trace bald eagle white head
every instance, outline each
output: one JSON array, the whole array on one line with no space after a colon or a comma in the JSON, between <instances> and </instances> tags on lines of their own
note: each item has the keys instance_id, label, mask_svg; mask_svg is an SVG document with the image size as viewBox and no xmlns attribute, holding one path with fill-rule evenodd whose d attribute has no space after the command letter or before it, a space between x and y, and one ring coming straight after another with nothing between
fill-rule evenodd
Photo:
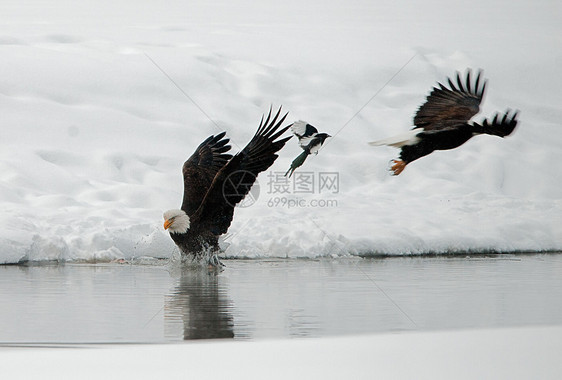
<instances>
[{"instance_id":1,"label":"bald eagle white head","mask_svg":"<svg viewBox=\"0 0 562 380\"><path fill-rule=\"evenodd\" d=\"M170 233L186 233L190 226L190 219L188 215L182 210L176 209L172 209L164 212L163 217L165 221L164 224L164 229L168 229Z\"/></svg>"}]
</instances>

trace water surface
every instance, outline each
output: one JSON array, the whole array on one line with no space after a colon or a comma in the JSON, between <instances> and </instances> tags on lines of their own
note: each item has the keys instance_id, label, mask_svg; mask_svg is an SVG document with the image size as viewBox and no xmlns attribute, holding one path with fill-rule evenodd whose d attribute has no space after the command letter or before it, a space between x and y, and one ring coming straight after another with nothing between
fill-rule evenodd
<instances>
[{"instance_id":1,"label":"water surface","mask_svg":"<svg viewBox=\"0 0 562 380\"><path fill-rule=\"evenodd\" d=\"M161 262L146 264L87 264L0 266L0 290L2 305L0 316L0 344L172 342L190 339L213 338L253 339L258 338L313 337L395 331L453 329L562 324L562 254L538 254L534 255L505 255L466 257L407 257L376 259L347 258L332 260L226 260L227 269L218 274L203 268L180 268Z\"/></svg>"}]
</instances>

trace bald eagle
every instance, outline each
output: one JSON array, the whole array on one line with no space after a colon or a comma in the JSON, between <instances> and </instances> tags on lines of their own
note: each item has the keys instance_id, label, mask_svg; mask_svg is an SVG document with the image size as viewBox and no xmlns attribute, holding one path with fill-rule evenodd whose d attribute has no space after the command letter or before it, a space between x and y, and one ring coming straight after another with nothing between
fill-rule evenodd
<instances>
[{"instance_id":1,"label":"bald eagle","mask_svg":"<svg viewBox=\"0 0 562 380\"><path fill-rule=\"evenodd\" d=\"M257 132L243 150L233 156L227 153L231 148L224 132L210 137L203 141L183 166L184 192L181 209L168 210L164 214L164 228L170 232L170 236L185 256L195 258L207 258L209 264L217 267L222 265L218 259L219 245L219 236L226 233L232 221L235 207L249 192L259 173L269 168L278 157L277 153L292 136L278 139L290 126L278 129L288 115L279 118L281 107L272 119L271 108L265 122L263 115Z\"/></svg>"},{"instance_id":2,"label":"bald eagle","mask_svg":"<svg viewBox=\"0 0 562 380\"><path fill-rule=\"evenodd\" d=\"M477 114L484 94L487 82L480 82L482 70L478 71L474 84L471 79L471 70L468 68L464 85L459 72L456 76L457 87L449 77L448 80L449 88L438 82L439 88L434 87L424 103L418 110L414 118L414 128L407 133L368 143L373 146L388 145L401 149L400 160L392 160L393 164L390 169L393 175L399 175L409 163L431 153L435 150L445 150L457 148L474 136L482 134L486 134L504 137L512 133L517 124L517 111L513 112L509 109L502 115L496 113L491 120L486 119L481 124L468 121Z\"/></svg>"}]
</instances>

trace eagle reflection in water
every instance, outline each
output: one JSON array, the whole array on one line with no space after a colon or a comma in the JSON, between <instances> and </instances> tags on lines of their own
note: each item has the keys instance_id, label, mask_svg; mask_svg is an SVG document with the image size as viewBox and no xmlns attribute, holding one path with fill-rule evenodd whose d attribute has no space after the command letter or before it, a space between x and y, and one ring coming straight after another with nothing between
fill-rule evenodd
<instances>
[{"instance_id":1,"label":"eagle reflection in water","mask_svg":"<svg viewBox=\"0 0 562 380\"><path fill-rule=\"evenodd\" d=\"M220 284L221 280L216 271L200 270L193 270L193 268L183 268L177 285L170 294L166 297L164 314L166 335L176 335L172 338L177 338L177 332L172 332L178 324L183 324L183 340L204 339L234 338L232 308L231 302L227 296L227 287Z\"/></svg>"}]
</instances>

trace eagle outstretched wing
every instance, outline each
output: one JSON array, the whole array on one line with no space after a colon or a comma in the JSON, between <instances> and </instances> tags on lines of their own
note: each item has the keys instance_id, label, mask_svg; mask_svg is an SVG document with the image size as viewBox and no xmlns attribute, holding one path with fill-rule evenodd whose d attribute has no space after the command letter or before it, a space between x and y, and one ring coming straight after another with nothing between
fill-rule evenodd
<instances>
[{"instance_id":1,"label":"eagle outstretched wing","mask_svg":"<svg viewBox=\"0 0 562 380\"><path fill-rule=\"evenodd\" d=\"M271 108L266 120L261 120L258 130L246 147L232 158L216 175L201 205L191 219L193 225L197 224L202 228L207 228L216 235L225 233L230 225L233 217L234 208L249 192L259 173L268 169L278 157L277 153L291 137L284 138L277 140L289 127L279 128L286 118L287 114L278 120L282 108L277 113L272 119L271 116Z\"/></svg>"},{"instance_id":2,"label":"eagle outstretched wing","mask_svg":"<svg viewBox=\"0 0 562 380\"><path fill-rule=\"evenodd\" d=\"M475 131L486 134L493 135L501 137L509 136L514 130L518 122L517 118L518 114L518 111L511 111L509 108L503 115L496 113L492 119L486 119L481 122L483 123L474 123L473 127Z\"/></svg>"},{"instance_id":3,"label":"eagle outstretched wing","mask_svg":"<svg viewBox=\"0 0 562 380\"><path fill-rule=\"evenodd\" d=\"M414 118L415 129L420 127L426 130L437 130L445 128L449 128L454 125L464 124L479 112L479 106L482 100L487 82L480 83L482 71L478 71L474 85L472 82L470 69L468 68L464 85L459 72L456 77L457 87L450 78L448 80L449 88L438 82L439 88L434 87L432 91L428 96L425 103L419 108Z\"/></svg>"},{"instance_id":4,"label":"eagle outstretched wing","mask_svg":"<svg viewBox=\"0 0 562 380\"><path fill-rule=\"evenodd\" d=\"M514 130L518 122L517 117L519 111L511 111L509 108L503 115L497 113L490 119L485 119L480 123L474 122L470 124L471 130L475 133L493 135L503 137L509 136ZM462 123L458 122L454 123L450 122L443 125L443 127L439 129L429 130L425 130L417 134L417 136L421 137L434 135L449 131L455 131L464 126L469 125L466 123Z\"/></svg>"},{"instance_id":5,"label":"eagle outstretched wing","mask_svg":"<svg viewBox=\"0 0 562 380\"><path fill-rule=\"evenodd\" d=\"M227 145L230 140L224 137L225 131L217 135L209 137L199 145L193 154L184 164L182 169L184 181L184 194L181 208L188 215L192 215L200 206L216 175L220 170L233 156L226 153L231 149L231 145Z\"/></svg>"}]
</instances>

